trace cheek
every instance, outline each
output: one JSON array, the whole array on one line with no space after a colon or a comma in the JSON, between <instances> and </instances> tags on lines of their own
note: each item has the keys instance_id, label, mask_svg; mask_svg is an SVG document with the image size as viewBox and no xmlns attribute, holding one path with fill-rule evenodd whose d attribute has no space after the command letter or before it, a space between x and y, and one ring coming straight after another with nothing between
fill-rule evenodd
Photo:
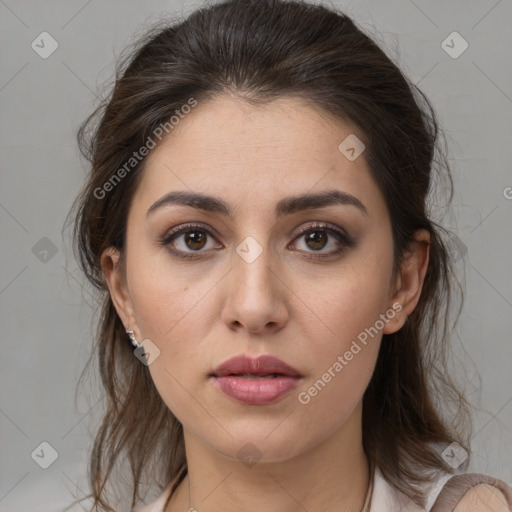
<instances>
[{"instance_id":1,"label":"cheek","mask_svg":"<svg viewBox=\"0 0 512 512\"><path fill-rule=\"evenodd\" d=\"M150 253L146 258L142 253L140 258L134 258L130 280L134 311L142 334L153 341L167 347L178 342L185 331L189 340L194 340L194 331L200 324L196 319L205 317L204 304L203 300L211 285L206 280L202 281L198 275L194 275L192 282L190 272L181 272L179 266L171 265L168 255L163 251L156 256Z\"/></svg>"},{"instance_id":2,"label":"cheek","mask_svg":"<svg viewBox=\"0 0 512 512\"><path fill-rule=\"evenodd\" d=\"M154 271L148 267L132 280L135 313L142 335L152 341L160 349L160 354L149 367L152 379L163 401L181 423L203 424L209 420L195 399L197 380L203 376L208 360L207 355L202 353L201 339L205 339L206 322L197 320L205 317L207 302L204 298L204 286L190 286L174 272L172 276L166 276L162 270Z\"/></svg>"},{"instance_id":3,"label":"cheek","mask_svg":"<svg viewBox=\"0 0 512 512\"><path fill-rule=\"evenodd\" d=\"M364 334L373 327L388 307L389 295L389 284L391 273L391 261L378 263L372 259L359 258L359 260L330 276L316 282L307 300L318 319L314 322L304 322L303 327L308 330L306 338L315 339L315 346L322 349L316 352L324 365L328 362L322 355L332 358L333 354L341 354L350 348L352 341L365 338ZM380 322L377 326L382 331Z\"/></svg>"},{"instance_id":4,"label":"cheek","mask_svg":"<svg viewBox=\"0 0 512 512\"><path fill-rule=\"evenodd\" d=\"M317 281L314 293L309 294L309 302L318 317L316 321L303 322L304 338L310 341L311 345L308 351L311 376L301 389L302 395L298 397L300 402L313 413L317 419L329 424L338 423L347 417L360 400L371 378L378 354L382 335L383 321L381 315L387 315L391 260L378 262L372 258L358 260L351 268L339 273L338 277L330 278L329 283Z\"/></svg>"},{"instance_id":5,"label":"cheek","mask_svg":"<svg viewBox=\"0 0 512 512\"><path fill-rule=\"evenodd\" d=\"M143 338L151 340L160 350L159 357L148 367L157 388L168 407L179 417L182 410L190 412L191 397L187 390L194 392L193 388L211 366L211 360L206 343L211 326L211 318L213 310L211 289L216 280L205 275L201 277L200 273L180 272L179 266L170 264L168 255L150 255L146 257L141 253L141 257L134 256L132 260L130 287L135 315Z\"/></svg>"},{"instance_id":6,"label":"cheek","mask_svg":"<svg viewBox=\"0 0 512 512\"><path fill-rule=\"evenodd\" d=\"M355 293L345 295L347 300L338 297L338 302L331 302L326 314L326 320L330 326L330 333L326 336L316 336L311 328L306 332L306 339L311 340L312 348L309 353L312 378L308 379L305 400L314 399L318 408L330 414L331 406L335 406L340 416L350 411L361 398L373 372L382 336L381 330L376 328L376 324L382 311L382 302L379 296L371 296Z\"/></svg>"},{"instance_id":7,"label":"cheek","mask_svg":"<svg viewBox=\"0 0 512 512\"><path fill-rule=\"evenodd\" d=\"M304 435L313 444L324 437L328 437L334 432L345 425L349 428L357 428L353 414L360 403L371 378L375 366L382 337L380 332L369 335L367 331L374 325L380 314L379 301L374 297L351 295L351 300L337 304L329 312L331 316L331 324L336 334L334 341L333 336L312 338L313 334L309 332L309 337L315 349L308 351L312 373L297 392L296 401L301 419L300 428ZM359 308L355 307L356 299L364 299Z\"/></svg>"}]
</instances>

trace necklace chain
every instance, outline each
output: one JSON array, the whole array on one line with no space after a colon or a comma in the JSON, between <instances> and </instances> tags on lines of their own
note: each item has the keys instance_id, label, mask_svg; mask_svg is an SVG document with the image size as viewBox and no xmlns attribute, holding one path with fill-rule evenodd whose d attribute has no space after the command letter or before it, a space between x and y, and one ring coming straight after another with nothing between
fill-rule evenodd
<instances>
[{"instance_id":1,"label":"necklace chain","mask_svg":"<svg viewBox=\"0 0 512 512\"><path fill-rule=\"evenodd\" d=\"M361 512L370 512L371 503L373 494L373 489L374 473L372 465L370 468L370 477L367 491L364 503ZM187 476L188 486L189 506L188 510L191 510L191 504L190 506L191 501L190 488L190 479L188 475Z\"/></svg>"}]
</instances>

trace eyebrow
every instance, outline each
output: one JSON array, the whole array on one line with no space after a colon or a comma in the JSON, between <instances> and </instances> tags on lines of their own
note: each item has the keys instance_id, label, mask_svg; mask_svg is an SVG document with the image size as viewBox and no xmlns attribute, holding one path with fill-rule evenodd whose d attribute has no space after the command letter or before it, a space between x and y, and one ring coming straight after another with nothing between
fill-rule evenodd
<instances>
[{"instance_id":1,"label":"eyebrow","mask_svg":"<svg viewBox=\"0 0 512 512\"><path fill-rule=\"evenodd\" d=\"M334 205L348 205L356 207L362 212L367 215L368 211L362 202L353 195L337 190L329 190L313 194L309 193L283 198L276 204L275 213L278 219L296 212L305 210L318 209ZM205 211L211 213L217 213L232 218L234 211L230 205L220 198L200 193L181 191L173 191L158 199L155 203L151 205L146 214L146 218L157 210L166 206L175 205L187 206Z\"/></svg>"}]
</instances>

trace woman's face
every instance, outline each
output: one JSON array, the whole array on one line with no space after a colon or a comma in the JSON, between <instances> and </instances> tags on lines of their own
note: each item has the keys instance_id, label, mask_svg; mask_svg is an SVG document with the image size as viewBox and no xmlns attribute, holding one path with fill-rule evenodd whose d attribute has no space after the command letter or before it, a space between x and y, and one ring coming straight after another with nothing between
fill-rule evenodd
<instances>
[{"instance_id":1,"label":"woman's face","mask_svg":"<svg viewBox=\"0 0 512 512\"><path fill-rule=\"evenodd\" d=\"M110 273L109 283L116 306L126 328L133 328L138 340L148 339L161 351L148 368L163 400L183 425L186 435L229 457L239 457L246 442L265 460L284 460L304 453L339 432L360 432L361 401L375 365L382 334L397 331L402 324L408 311L397 312L399 294L392 279L393 251L391 224L385 201L371 175L363 154L353 160L350 139L339 149L340 144L355 131L348 125L328 119L298 98L279 99L266 106L254 106L223 95L210 102L196 105L148 155L144 173L131 205L127 222L126 279L117 289ZM237 355L277 357L298 371L300 378L281 377L279 383L240 376L222 379L211 377L220 364ZM161 200L172 193L199 194L213 198L187 205ZM327 192L338 192L336 201L307 200L291 202L301 196L315 196ZM171 229L189 224L193 227L164 242ZM221 390L220 381L239 390L238 398ZM281 386L286 390L280 396L275 387Z\"/></svg>"}]
</instances>

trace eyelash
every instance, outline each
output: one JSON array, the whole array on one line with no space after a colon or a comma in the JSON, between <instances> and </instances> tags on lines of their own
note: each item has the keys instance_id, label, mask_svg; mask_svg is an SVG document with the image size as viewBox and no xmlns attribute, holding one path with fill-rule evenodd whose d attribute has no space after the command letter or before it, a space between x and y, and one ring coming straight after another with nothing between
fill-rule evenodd
<instances>
[{"instance_id":1,"label":"eyelash","mask_svg":"<svg viewBox=\"0 0 512 512\"><path fill-rule=\"evenodd\" d=\"M325 259L339 254L345 250L345 248L350 248L354 246L354 241L342 230L325 223L318 222L300 229L293 240L294 242L307 234L318 231L324 231L334 236L343 247L327 255L308 257L310 259ZM195 251L188 253L178 250L168 248L169 244L180 235L198 231L204 233L213 238L212 233L201 224L185 224L172 229L161 237L159 241L160 245L167 248L172 254L182 259L192 259L197 258L197 254L203 251Z\"/></svg>"}]
</instances>

